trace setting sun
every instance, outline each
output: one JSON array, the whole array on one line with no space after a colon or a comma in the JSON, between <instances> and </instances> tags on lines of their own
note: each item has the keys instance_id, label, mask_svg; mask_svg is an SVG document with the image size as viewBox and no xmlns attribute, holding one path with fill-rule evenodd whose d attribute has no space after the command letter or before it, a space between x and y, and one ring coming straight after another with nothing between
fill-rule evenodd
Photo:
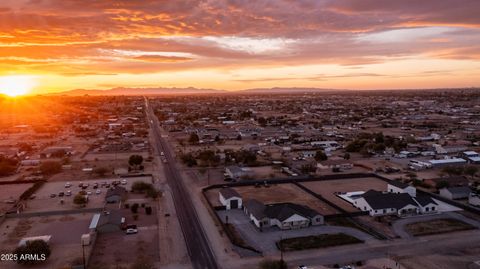
<instances>
[{"instance_id":1,"label":"setting sun","mask_svg":"<svg viewBox=\"0 0 480 269\"><path fill-rule=\"evenodd\" d=\"M30 76L20 75L14 76L8 76L0 77L0 94L5 94L9 96L14 97L27 94L32 90L35 85L34 78Z\"/></svg>"}]
</instances>

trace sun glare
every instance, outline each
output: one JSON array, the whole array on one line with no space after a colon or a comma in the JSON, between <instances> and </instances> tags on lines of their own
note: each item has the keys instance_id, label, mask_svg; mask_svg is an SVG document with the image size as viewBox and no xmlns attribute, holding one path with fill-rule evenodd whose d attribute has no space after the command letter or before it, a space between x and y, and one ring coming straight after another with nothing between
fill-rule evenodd
<instances>
[{"instance_id":1,"label":"sun glare","mask_svg":"<svg viewBox=\"0 0 480 269\"><path fill-rule=\"evenodd\" d=\"M17 75L13 76L6 76L0 77L0 94L4 94L11 97L15 97L27 94L32 90L35 85L35 81L33 77L29 76L21 75Z\"/></svg>"}]
</instances>

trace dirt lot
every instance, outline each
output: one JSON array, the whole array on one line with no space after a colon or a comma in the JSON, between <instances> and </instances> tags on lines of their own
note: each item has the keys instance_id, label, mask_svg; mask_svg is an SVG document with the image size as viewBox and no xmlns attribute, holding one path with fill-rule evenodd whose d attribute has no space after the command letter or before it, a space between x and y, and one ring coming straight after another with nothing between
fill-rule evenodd
<instances>
[{"instance_id":1,"label":"dirt lot","mask_svg":"<svg viewBox=\"0 0 480 269\"><path fill-rule=\"evenodd\" d=\"M408 224L406 226L407 231L414 236L430 235L435 234L466 230L472 229L476 228L471 225L457 220L451 219L439 219L435 220L428 221Z\"/></svg>"},{"instance_id":2,"label":"dirt lot","mask_svg":"<svg viewBox=\"0 0 480 269\"><path fill-rule=\"evenodd\" d=\"M6 200L18 200L21 194L26 190L34 184L10 184L8 185L1 185L0 188L0 214L12 208L13 204L6 203Z\"/></svg>"},{"instance_id":3,"label":"dirt lot","mask_svg":"<svg viewBox=\"0 0 480 269\"><path fill-rule=\"evenodd\" d=\"M123 231L101 234L98 236L89 268L120 268L117 266L125 266L129 264L129 262L135 261L135 257L142 255L153 262L159 262L158 233L158 229L156 228L140 229L137 234L126 235Z\"/></svg>"},{"instance_id":4,"label":"dirt lot","mask_svg":"<svg viewBox=\"0 0 480 269\"><path fill-rule=\"evenodd\" d=\"M331 180L326 181L308 182L301 183L301 184L332 202L333 202L344 209L350 212L356 212L359 210L349 203L335 195L335 192L343 192L362 191L366 191L370 189L382 191L387 191L387 183L378 179L374 178L359 178L357 179Z\"/></svg>"},{"instance_id":5,"label":"dirt lot","mask_svg":"<svg viewBox=\"0 0 480 269\"><path fill-rule=\"evenodd\" d=\"M52 253L46 263L32 268L65 268L70 265L73 261L82 257L82 250L80 240L82 234L88 233L88 227L93 214L74 214L76 215L51 216L28 218L17 218L7 219L0 227L0 253L11 253L16 247L21 238L33 236L46 235L52 235L50 245ZM1 262L0 268L11 269L25 268L12 262Z\"/></svg>"},{"instance_id":6,"label":"dirt lot","mask_svg":"<svg viewBox=\"0 0 480 269\"><path fill-rule=\"evenodd\" d=\"M253 186L237 187L233 188L242 196L244 200L251 199L256 199L266 204L288 202L290 202L308 206L313 209L318 211L320 214L327 215L339 213L334 209L292 184L278 184L276 185L272 185L268 188L264 187L256 188ZM209 199L215 206L220 205L218 198L218 189L216 190L211 190L207 192Z\"/></svg>"}]
</instances>

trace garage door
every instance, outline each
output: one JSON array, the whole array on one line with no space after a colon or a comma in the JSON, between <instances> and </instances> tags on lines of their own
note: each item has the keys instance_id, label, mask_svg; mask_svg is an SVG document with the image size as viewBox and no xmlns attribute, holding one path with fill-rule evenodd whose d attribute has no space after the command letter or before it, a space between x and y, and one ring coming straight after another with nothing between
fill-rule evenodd
<instances>
[{"instance_id":1,"label":"garage door","mask_svg":"<svg viewBox=\"0 0 480 269\"><path fill-rule=\"evenodd\" d=\"M231 200L230 203L230 208L233 209L239 208L238 207L238 200Z\"/></svg>"}]
</instances>

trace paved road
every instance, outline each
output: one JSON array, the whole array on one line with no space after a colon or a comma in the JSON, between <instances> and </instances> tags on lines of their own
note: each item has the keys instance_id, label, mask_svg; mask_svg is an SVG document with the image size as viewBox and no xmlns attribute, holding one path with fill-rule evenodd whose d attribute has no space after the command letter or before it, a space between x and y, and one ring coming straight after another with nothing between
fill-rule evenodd
<instances>
[{"instance_id":1,"label":"paved road","mask_svg":"<svg viewBox=\"0 0 480 269\"><path fill-rule=\"evenodd\" d=\"M210 246L207 238L200 223L192 202L190 195L186 189L180 174L175 164L175 159L169 146L167 141L162 137L156 116L154 115L153 110L150 106L146 97L146 110L149 123L153 131L154 138L156 142L155 145L159 152L164 152L165 157L169 163L165 164L165 174L169 185L171 189L174 201L176 213L186 242L187 248L192 264L195 269L215 269L219 268L216 262L215 257Z\"/></svg>"},{"instance_id":2,"label":"paved road","mask_svg":"<svg viewBox=\"0 0 480 269\"><path fill-rule=\"evenodd\" d=\"M392 226L394 232L402 238L413 238L413 236L406 231L405 226L408 224L433 220L444 219L455 219L469 224L480 229L480 224L479 222L461 215L454 212L446 212L441 214L429 215L423 215L412 217L401 219L394 222Z\"/></svg>"}]
</instances>

